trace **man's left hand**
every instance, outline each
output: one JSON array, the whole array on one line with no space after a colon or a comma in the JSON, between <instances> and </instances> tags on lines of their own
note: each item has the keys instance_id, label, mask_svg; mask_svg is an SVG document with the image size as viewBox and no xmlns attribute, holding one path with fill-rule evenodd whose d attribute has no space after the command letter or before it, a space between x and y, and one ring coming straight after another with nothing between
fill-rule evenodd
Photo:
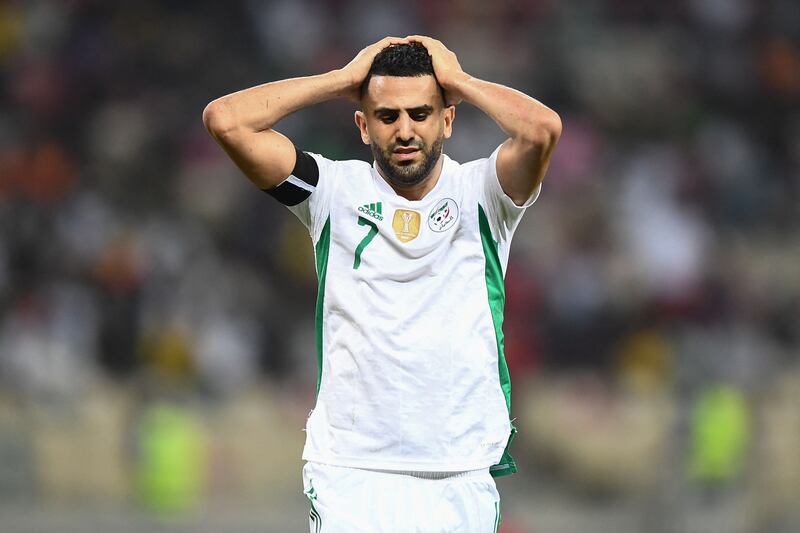
<instances>
[{"instance_id":1,"label":"man's left hand","mask_svg":"<svg viewBox=\"0 0 800 533\"><path fill-rule=\"evenodd\" d=\"M445 97L448 105L457 105L464 99L458 88L458 83L469 77L463 70L454 52L448 49L441 41L426 36L414 35L406 37L407 41L417 42L423 45L431 56L436 79L445 91Z\"/></svg>"}]
</instances>

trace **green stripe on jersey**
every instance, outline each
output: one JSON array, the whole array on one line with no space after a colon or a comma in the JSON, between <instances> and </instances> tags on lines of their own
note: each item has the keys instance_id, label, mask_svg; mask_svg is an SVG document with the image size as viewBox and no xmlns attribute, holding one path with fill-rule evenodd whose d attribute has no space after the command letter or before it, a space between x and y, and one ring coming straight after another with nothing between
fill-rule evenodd
<instances>
[{"instance_id":1,"label":"green stripe on jersey","mask_svg":"<svg viewBox=\"0 0 800 533\"><path fill-rule=\"evenodd\" d=\"M323 314L325 287L328 259L330 247L330 215L326 221L315 247L316 267L318 282L318 291L316 304L315 323L318 374L316 388L316 394L318 395L320 387L322 374L323 352Z\"/></svg>"},{"instance_id":2,"label":"green stripe on jersey","mask_svg":"<svg viewBox=\"0 0 800 533\"><path fill-rule=\"evenodd\" d=\"M504 337L502 329L504 317L504 308L505 298L503 274L498 249L498 243L493 239L487 217L482 206L478 204L479 228L485 260L485 276L489 303L495 334L498 356L499 379L504 394L509 416L511 415L511 386L508 368L504 354ZM500 462L490 468L490 472L494 477L515 473L517 469L515 462L508 452L508 447L513 439L516 429L513 425L506 448Z\"/></svg>"}]
</instances>

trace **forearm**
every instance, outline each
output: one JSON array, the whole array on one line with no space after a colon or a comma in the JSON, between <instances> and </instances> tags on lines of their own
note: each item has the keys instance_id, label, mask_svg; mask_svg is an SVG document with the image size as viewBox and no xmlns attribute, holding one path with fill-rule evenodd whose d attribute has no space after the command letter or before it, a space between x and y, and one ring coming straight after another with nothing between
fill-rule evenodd
<instances>
[{"instance_id":1,"label":"forearm","mask_svg":"<svg viewBox=\"0 0 800 533\"><path fill-rule=\"evenodd\" d=\"M471 77L462 72L452 77L445 89L460 99L476 106L492 118L509 137L498 154L496 166L499 180L505 193L518 205L524 205L544 178L551 156L560 137L562 125L559 115L535 99L519 91L497 84Z\"/></svg>"},{"instance_id":2,"label":"forearm","mask_svg":"<svg viewBox=\"0 0 800 533\"><path fill-rule=\"evenodd\" d=\"M267 83L233 93L214 100L204 109L203 122L213 135L223 135L233 130L243 130L249 132L260 132L270 129L284 117L300 109L344 95L352 83L341 70L335 70L324 74L283 80Z\"/></svg>"},{"instance_id":3,"label":"forearm","mask_svg":"<svg viewBox=\"0 0 800 533\"><path fill-rule=\"evenodd\" d=\"M491 117L512 140L539 146L548 145L557 140L561 130L561 122L558 114L537 100L517 90L470 76L465 74L457 76L451 83L448 90L467 102L475 106Z\"/></svg>"}]
</instances>

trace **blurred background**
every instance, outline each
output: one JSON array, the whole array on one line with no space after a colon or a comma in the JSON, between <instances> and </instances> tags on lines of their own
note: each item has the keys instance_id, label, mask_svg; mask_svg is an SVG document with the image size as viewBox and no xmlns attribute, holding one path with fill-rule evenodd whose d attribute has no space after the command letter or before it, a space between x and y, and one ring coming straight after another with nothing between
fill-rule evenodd
<instances>
[{"instance_id":1,"label":"blurred background","mask_svg":"<svg viewBox=\"0 0 800 533\"><path fill-rule=\"evenodd\" d=\"M309 236L295 217L244 179L202 128L201 113L209 100L258 83L342 67L363 47L387 35L430 34L456 52L466 72L528 92L561 113L565 128L541 196L517 230L507 275L506 348L513 381L513 414L520 432L513 448L521 473L497 480L504 507L503 533L797 533L800 529L800 14L796 0L420 1L381 3L362 0L199 1L4 0L0 2L0 527L3 532L307 532L307 506L300 479L304 421L313 404L316 375L313 318L316 284ZM352 124L353 103L332 102L292 115L277 127L304 149L339 158L372 159ZM462 104L446 152L461 162L487 156L504 138L494 122Z\"/></svg>"}]
</instances>

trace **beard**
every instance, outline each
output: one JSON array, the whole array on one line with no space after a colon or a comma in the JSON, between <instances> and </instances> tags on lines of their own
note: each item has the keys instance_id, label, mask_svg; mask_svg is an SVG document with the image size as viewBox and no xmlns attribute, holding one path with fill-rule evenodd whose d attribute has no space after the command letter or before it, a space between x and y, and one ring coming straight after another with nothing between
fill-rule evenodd
<instances>
[{"instance_id":1,"label":"beard","mask_svg":"<svg viewBox=\"0 0 800 533\"><path fill-rule=\"evenodd\" d=\"M419 184L427 178L441 156L443 144L443 136L439 136L429 148L424 142L408 144L393 142L384 150L374 142L369 143L378 166L388 181L393 185L399 188L407 188ZM409 161L393 162L392 155L398 147L407 148L412 147L418 149L422 157L421 161L417 162Z\"/></svg>"}]
</instances>

